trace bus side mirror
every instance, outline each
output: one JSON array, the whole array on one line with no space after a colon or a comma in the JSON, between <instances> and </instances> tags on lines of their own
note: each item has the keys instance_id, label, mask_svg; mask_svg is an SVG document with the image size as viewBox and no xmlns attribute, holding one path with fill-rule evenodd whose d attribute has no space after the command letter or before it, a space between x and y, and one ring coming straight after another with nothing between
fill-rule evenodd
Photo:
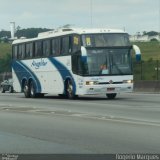
<instances>
[{"instance_id":1,"label":"bus side mirror","mask_svg":"<svg viewBox=\"0 0 160 160\"><path fill-rule=\"evenodd\" d=\"M81 46L81 59L83 63L87 63L87 51L85 47Z\"/></svg>"},{"instance_id":2,"label":"bus side mirror","mask_svg":"<svg viewBox=\"0 0 160 160\"><path fill-rule=\"evenodd\" d=\"M135 52L136 60L137 62L141 61L141 53L140 49L137 45L133 45L133 49Z\"/></svg>"}]
</instances>

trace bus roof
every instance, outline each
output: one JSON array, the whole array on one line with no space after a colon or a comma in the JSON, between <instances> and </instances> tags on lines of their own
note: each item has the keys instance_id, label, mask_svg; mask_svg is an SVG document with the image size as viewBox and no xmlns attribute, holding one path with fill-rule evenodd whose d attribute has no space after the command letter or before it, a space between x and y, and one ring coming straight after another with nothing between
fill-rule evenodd
<instances>
[{"instance_id":1,"label":"bus roof","mask_svg":"<svg viewBox=\"0 0 160 160\"><path fill-rule=\"evenodd\" d=\"M12 44L23 43L33 41L40 40L48 38L56 37L70 34L89 34L104 33L127 33L122 30L118 29L110 29L104 28L94 29L90 29L74 28L59 28L61 29L56 29L51 31L43 32L38 34L38 37L28 39L24 37L22 37L19 39L14 40Z\"/></svg>"}]
</instances>

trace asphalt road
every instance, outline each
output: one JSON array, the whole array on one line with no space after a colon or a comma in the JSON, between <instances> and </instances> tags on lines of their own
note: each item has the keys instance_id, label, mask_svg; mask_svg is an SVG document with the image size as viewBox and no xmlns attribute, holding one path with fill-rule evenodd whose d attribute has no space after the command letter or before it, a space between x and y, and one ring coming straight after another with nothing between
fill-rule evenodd
<instances>
[{"instance_id":1,"label":"asphalt road","mask_svg":"<svg viewBox=\"0 0 160 160\"><path fill-rule=\"evenodd\" d=\"M18 153L16 154L25 153L39 153L44 154L49 153L53 154L54 153L160 153L160 94L146 94L134 93L118 95L115 100L108 100L103 96L89 97L81 97L76 100L69 100L50 95L40 99L26 99L23 94L16 93L12 94L6 93L0 93L0 153Z\"/></svg>"}]
</instances>

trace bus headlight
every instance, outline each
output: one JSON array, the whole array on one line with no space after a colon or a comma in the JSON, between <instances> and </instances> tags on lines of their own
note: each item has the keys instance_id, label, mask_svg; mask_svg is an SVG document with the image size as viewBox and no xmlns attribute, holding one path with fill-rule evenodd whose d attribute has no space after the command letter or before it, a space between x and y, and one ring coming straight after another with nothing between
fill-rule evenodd
<instances>
[{"instance_id":1,"label":"bus headlight","mask_svg":"<svg viewBox=\"0 0 160 160\"><path fill-rule=\"evenodd\" d=\"M96 81L86 81L86 85L95 85L99 83Z\"/></svg>"},{"instance_id":2,"label":"bus headlight","mask_svg":"<svg viewBox=\"0 0 160 160\"><path fill-rule=\"evenodd\" d=\"M133 83L133 80L123 80L123 83Z\"/></svg>"}]
</instances>

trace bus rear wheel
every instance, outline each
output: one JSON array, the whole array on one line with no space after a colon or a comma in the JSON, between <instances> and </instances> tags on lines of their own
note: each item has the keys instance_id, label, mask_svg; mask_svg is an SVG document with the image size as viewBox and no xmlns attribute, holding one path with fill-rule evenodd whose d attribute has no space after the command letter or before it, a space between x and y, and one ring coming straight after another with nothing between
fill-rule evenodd
<instances>
[{"instance_id":1,"label":"bus rear wheel","mask_svg":"<svg viewBox=\"0 0 160 160\"><path fill-rule=\"evenodd\" d=\"M113 94L106 94L107 98L110 99L115 99L115 98L117 94L115 93L111 93Z\"/></svg>"},{"instance_id":2,"label":"bus rear wheel","mask_svg":"<svg viewBox=\"0 0 160 160\"><path fill-rule=\"evenodd\" d=\"M44 94L42 93L36 93L36 88L34 82L35 81L31 81L29 86L29 90L30 94L29 92L31 98L43 98L44 96Z\"/></svg>"},{"instance_id":3,"label":"bus rear wheel","mask_svg":"<svg viewBox=\"0 0 160 160\"><path fill-rule=\"evenodd\" d=\"M26 98L30 98L30 94L29 87L27 81L25 81L23 91Z\"/></svg>"},{"instance_id":4,"label":"bus rear wheel","mask_svg":"<svg viewBox=\"0 0 160 160\"><path fill-rule=\"evenodd\" d=\"M31 81L29 86L30 96L32 98L36 98L36 94L37 96L35 88L34 83L35 82Z\"/></svg>"}]
</instances>

